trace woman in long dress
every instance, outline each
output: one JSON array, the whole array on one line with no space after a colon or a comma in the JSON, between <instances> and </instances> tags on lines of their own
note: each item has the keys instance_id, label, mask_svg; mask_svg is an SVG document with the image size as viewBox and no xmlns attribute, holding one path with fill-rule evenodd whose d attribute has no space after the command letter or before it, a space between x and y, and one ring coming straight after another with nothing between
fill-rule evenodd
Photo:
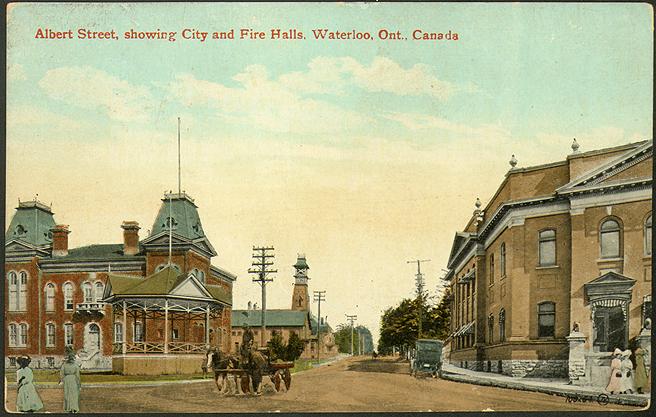
<instances>
[{"instance_id":1,"label":"woman in long dress","mask_svg":"<svg viewBox=\"0 0 656 417\"><path fill-rule=\"evenodd\" d=\"M648 383L647 368L646 363L647 365L646 352L639 346L634 352L636 360L636 365L634 383L636 389L639 394L642 394Z\"/></svg>"},{"instance_id":2,"label":"woman in long dress","mask_svg":"<svg viewBox=\"0 0 656 417\"><path fill-rule=\"evenodd\" d=\"M20 369L16 372L17 380L17 398L16 403L17 411L22 412L33 412L43 409L43 404L34 385L33 372L28 366L31 360L28 356L22 356L17 359Z\"/></svg>"},{"instance_id":3,"label":"woman in long dress","mask_svg":"<svg viewBox=\"0 0 656 417\"><path fill-rule=\"evenodd\" d=\"M633 365L632 361L630 359L631 351L627 349L622 354L621 368L622 376L620 383L622 393L633 393L635 390L634 384Z\"/></svg>"},{"instance_id":4,"label":"woman in long dress","mask_svg":"<svg viewBox=\"0 0 656 417\"><path fill-rule=\"evenodd\" d=\"M606 386L606 391L612 394L621 392L621 381L622 377L621 366L621 359L622 351L619 349L617 347L613 353L613 358L611 362L611 370L609 383L607 387Z\"/></svg>"},{"instance_id":5,"label":"woman in long dress","mask_svg":"<svg viewBox=\"0 0 656 417\"><path fill-rule=\"evenodd\" d=\"M79 410L79 396L81 387L80 374L80 369L75 360L75 354L71 351L67 353L65 361L60 370L60 383L63 382L64 390L64 412L77 413Z\"/></svg>"}]
</instances>

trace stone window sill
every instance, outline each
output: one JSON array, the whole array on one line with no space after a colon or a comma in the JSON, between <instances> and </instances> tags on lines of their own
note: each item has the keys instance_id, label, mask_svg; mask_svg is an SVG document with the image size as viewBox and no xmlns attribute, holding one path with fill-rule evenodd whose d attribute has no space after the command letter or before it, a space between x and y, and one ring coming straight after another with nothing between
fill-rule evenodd
<instances>
[{"instance_id":1,"label":"stone window sill","mask_svg":"<svg viewBox=\"0 0 656 417\"><path fill-rule=\"evenodd\" d=\"M534 269L539 270L552 269L556 269L560 268L559 265L547 265L543 266L538 266Z\"/></svg>"},{"instance_id":2,"label":"stone window sill","mask_svg":"<svg viewBox=\"0 0 656 417\"><path fill-rule=\"evenodd\" d=\"M603 258L597 259L597 263L616 262L623 262L623 258L621 257L619 258Z\"/></svg>"}]
</instances>

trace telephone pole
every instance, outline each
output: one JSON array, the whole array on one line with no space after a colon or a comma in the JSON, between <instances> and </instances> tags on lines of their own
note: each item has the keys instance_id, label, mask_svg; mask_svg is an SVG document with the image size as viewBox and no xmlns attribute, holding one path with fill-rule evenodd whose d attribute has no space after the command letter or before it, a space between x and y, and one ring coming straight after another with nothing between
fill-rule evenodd
<instances>
[{"instance_id":1,"label":"telephone pole","mask_svg":"<svg viewBox=\"0 0 656 417\"><path fill-rule=\"evenodd\" d=\"M415 277L416 290L419 301L418 312L418 334L417 338L420 339L421 338L422 328L423 312L422 314L423 307L424 285L424 280L423 275L421 272L420 266L422 262L430 262L430 260L411 260L406 263L417 263L417 273Z\"/></svg>"},{"instance_id":2,"label":"telephone pole","mask_svg":"<svg viewBox=\"0 0 656 417\"><path fill-rule=\"evenodd\" d=\"M354 325L353 327L354 321L358 320L357 319L357 315L345 315L350 323L351 329L351 356L353 356L353 337Z\"/></svg>"},{"instance_id":3,"label":"telephone pole","mask_svg":"<svg viewBox=\"0 0 656 417\"><path fill-rule=\"evenodd\" d=\"M321 301L325 301L325 290L321 291L313 291L313 299L318 302L317 328L317 361L320 357L320 351L321 341L320 336L321 316L320 311Z\"/></svg>"},{"instance_id":4,"label":"telephone pole","mask_svg":"<svg viewBox=\"0 0 656 417\"><path fill-rule=\"evenodd\" d=\"M266 343L266 284L274 279L266 276L269 274L278 272L274 269L267 269L274 264L273 263L274 254L272 252L275 247L257 247L253 246L253 256L252 268L249 268L248 273L255 274L252 281L260 284L262 293L261 320L261 338L260 347L264 347Z\"/></svg>"}]
</instances>

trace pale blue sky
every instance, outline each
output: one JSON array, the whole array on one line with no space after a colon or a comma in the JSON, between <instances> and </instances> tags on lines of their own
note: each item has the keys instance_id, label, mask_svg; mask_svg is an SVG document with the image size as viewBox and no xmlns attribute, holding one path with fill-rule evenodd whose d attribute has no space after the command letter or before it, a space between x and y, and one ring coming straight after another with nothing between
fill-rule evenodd
<instances>
[{"instance_id":1,"label":"pale blue sky","mask_svg":"<svg viewBox=\"0 0 656 417\"><path fill-rule=\"evenodd\" d=\"M434 285L447 257L453 234L465 225L477 196L486 202L501 181L512 152L524 167L565 158L574 135L586 150L650 138L652 127L652 9L646 4L178 4L145 3L141 4L18 4L8 10L7 157L7 221L12 214L16 199L38 195L54 205L57 221L71 225L71 245L120 241L120 221L134 218L146 229L153 223L162 190L176 187L175 156L176 116L183 117L183 186L197 199L206 231L220 255L214 262L241 275L235 290L236 307L257 299L258 290L246 277L252 244L275 243L281 258L279 285L271 288L272 306L286 307L290 300L291 267L298 251L307 253L315 286L329 290L325 312L340 322L344 312L358 315L376 334L379 311L411 293L413 277L405 258L433 258L426 268L429 284ZM409 38L413 30L459 33L459 41L318 41L311 38L312 28L351 31L399 30ZM291 41L181 40L184 27L217 32L244 27L268 31L272 28L301 30L308 39ZM120 40L34 40L38 28L117 30ZM124 40L123 31L177 31L176 42ZM367 298L368 306L352 307ZM266 202L252 196L267 194Z\"/></svg>"}]
</instances>

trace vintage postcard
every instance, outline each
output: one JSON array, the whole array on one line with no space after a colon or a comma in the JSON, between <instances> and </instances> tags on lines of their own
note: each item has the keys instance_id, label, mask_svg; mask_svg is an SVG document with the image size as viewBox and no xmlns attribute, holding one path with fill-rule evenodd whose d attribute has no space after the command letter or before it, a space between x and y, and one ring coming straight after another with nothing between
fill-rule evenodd
<instances>
[{"instance_id":1,"label":"vintage postcard","mask_svg":"<svg viewBox=\"0 0 656 417\"><path fill-rule=\"evenodd\" d=\"M4 407L7 412L67 413L442 412L644 412L651 405L653 114L653 7L637 3L16 3L6 6L6 175L4 229Z\"/></svg>"}]
</instances>

